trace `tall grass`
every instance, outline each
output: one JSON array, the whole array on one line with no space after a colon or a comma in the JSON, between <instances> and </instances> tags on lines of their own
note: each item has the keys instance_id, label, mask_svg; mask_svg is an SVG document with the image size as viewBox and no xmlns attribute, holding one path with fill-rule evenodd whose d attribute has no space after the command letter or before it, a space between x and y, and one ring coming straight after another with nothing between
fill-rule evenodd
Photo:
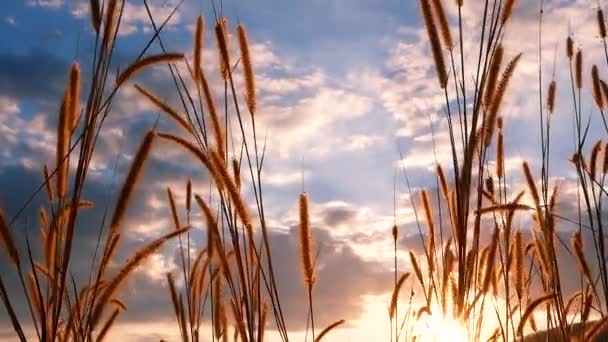
<instances>
[{"instance_id":1,"label":"tall grass","mask_svg":"<svg viewBox=\"0 0 608 342\"><path fill-rule=\"evenodd\" d=\"M179 270L165 276L177 330L183 341L226 341L230 339L263 342L269 328L275 329L282 341L290 341L285 319L265 215L263 169L265 146L258 146L256 119L258 105L253 58L245 25L239 23L233 31L218 7L209 21L198 16L193 39L193 62L187 61L182 53L166 52L160 33L180 5L158 27L145 0L144 3L154 34L136 59L111 82L108 78L125 3L121 0L90 1L91 23L96 34L89 90L82 89L83 74L78 63L71 67L58 112L57 141L54 167L43 167L41 186L10 219L0 210L0 241L23 292L30 313L29 321L19 316L5 282L5 274L0 275L0 296L17 337L23 342L30 327L40 341L99 341L105 338L127 307L120 298L121 287L144 261L174 238L179 245ZM589 120L582 114L584 55L570 36L565 42L573 104L574 148L571 163L578 177L578 221L568 250L579 267L580 290L569 298L565 297L558 244L563 244L556 230L558 187L550 180L551 151L551 116L564 109L556 108L557 85L554 73L544 97L541 64L539 70L540 177L524 161L520 177L526 189L515 194L507 180L505 136L509 136L501 112L522 55L502 43L516 6L515 0L484 0L480 3L457 1L457 36L453 34L442 0L418 0L444 104L451 154L450 168L437 165L436 209L429 190L420 191L419 200L425 225L419 224L423 253L408 252L411 272L400 273L397 259L399 231L396 220L391 230L394 252L394 277L388 310L391 341L424 339L417 325L431 316L458 323L469 340L522 340L529 332L548 331L559 341L599 339L607 331L608 299L608 274L602 208L608 164L608 144L598 139L586 159ZM116 93L131 84L134 76L159 63L168 67L182 106L175 108L141 84L133 84L138 93L181 129L179 134L151 129L144 136L119 191L109 224L100 223L90 274L85 282L77 285L70 266L79 214L94 205L82 197L98 138ZM125 235L124 221L146 165L160 142L189 155L210 176L211 188L195 189L191 181L184 185L185 203L176 202L173 188L166 191L174 228L139 248L113 273L110 266ZM319 341L345 322L339 319L322 330L315 328L314 286L317 260L307 192L299 196L300 257L308 307L306 337L310 329L313 342ZM33 258L28 236L26 248L20 248L13 237L13 225L39 191L46 191L46 203L40 209L40 236L43 252L40 260ZM466 63L462 10L463 6L482 6L482 18L473 67ZM604 112L608 103L608 88L595 64L591 69L591 94L608 133ZM191 236L194 217L204 218L205 246L196 247ZM210 75L202 53L211 45L217 50L219 75ZM597 21L608 65L608 49L603 11L597 9ZM422 292L421 300L414 300L413 290L406 308L399 309L402 291L414 288ZM583 228L591 232L595 260L591 264L583 239ZM205 22L214 26L215 44L204 44ZM542 58L542 0L539 21L539 62ZM233 57L230 38L232 30L237 37L238 55ZM527 217L530 226L525 230L515 224L517 217ZM156 41L163 53L153 55L146 52ZM243 195L243 183L253 191L253 201ZM213 81L223 84L223 94L214 94ZM498 324L488 323L491 314ZM584 327L576 330L574 321Z\"/></svg>"},{"instance_id":2,"label":"tall grass","mask_svg":"<svg viewBox=\"0 0 608 342\"><path fill-rule=\"evenodd\" d=\"M568 37L566 47L574 106L575 148L572 163L578 174L579 206L578 231L573 234L571 257L578 263L582 281L580 291L571 298L565 298L562 282L564 276L557 245L563 243L556 231L558 186L550 184L551 117L556 111L556 91L555 70L545 98L542 90L538 92L541 151L540 165L541 175L537 178L526 161L522 166L522 178L533 205L520 203L525 192L513 194L505 173L505 130L500 111L512 78L517 76L517 64L522 54L517 54L503 67L503 60L510 54L502 42L517 2L484 0L479 4L457 2L459 38L457 45L450 44L446 14L440 1L419 0L422 18L427 29L428 39L440 84L439 90L445 94L444 110L450 138L451 156L450 185L441 167L437 167L438 200L446 202L449 216L450 235L442 251L435 250L435 217L429 208L428 193L422 190L421 203L427 227L423 243L425 264L410 251L410 261L419 281L414 286L422 289L424 299L419 307L409 303L407 315L451 316L464 327L468 340L520 340L531 330L543 329L551 332L551 339L566 341L576 338L587 340L599 337L606 314L606 262L602 221L602 198L605 193L603 170L600 176L598 163L605 143L598 141L591 150L589 163L585 162L584 150L589 124L581 113L583 81L583 52L579 49L575 54L573 38ZM473 67L465 63L462 6L483 8L480 31L476 33L478 53ZM602 119L606 96L597 66L591 69L591 92ZM597 267L591 270L584 251L581 232L584 225L592 232ZM543 4L541 0L538 21L539 89L543 89L542 66L542 28ZM514 225L516 214L530 217L531 241L525 242L522 229ZM403 318L400 325L407 323L401 335L407 340L423 337L415 329L416 323ZM605 25L602 10L597 11L599 34L605 46ZM444 57L450 59L453 87L448 86ZM494 315L498 323L484 327L488 314ZM535 317L542 311L544 327L539 327ZM573 319L582 324L583 331L573 329ZM590 310L599 321L588 324ZM484 231L492 236L487 242L483 242ZM395 292L404 287L397 282ZM391 304L390 317L392 322L394 312ZM441 48L439 30L444 38ZM462 105L472 100L472 106ZM446 310L447 302L453 310Z\"/></svg>"}]
</instances>

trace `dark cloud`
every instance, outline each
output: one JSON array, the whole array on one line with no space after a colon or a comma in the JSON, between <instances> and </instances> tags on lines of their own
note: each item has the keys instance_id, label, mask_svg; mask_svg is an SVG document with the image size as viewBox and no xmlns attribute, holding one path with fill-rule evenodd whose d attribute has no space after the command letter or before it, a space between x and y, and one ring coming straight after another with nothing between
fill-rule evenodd
<instances>
[{"instance_id":1,"label":"dark cloud","mask_svg":"<svg viewBox=\"0 0 608 342\"><path fill-rule=\"evenodd\" d=\"M352 207L348 206L341 206L337 207L326 208L322 213L322 217L323 223L330 227L339 225L346 224L355 218L358 212L357 208Z\"/></svg>"},{"instance_id":2,"label":"dark cloud","mask_svg":"<svg viewBox=\"0 0 608 342\"><path fill-rule=\"evenodd\" d=\"M317 281L314 288L315 319L321 327L338 319L355 320L363 313L363 298L367 295L377 295L390 291L392 273L379 263L365 260L355 253L348 242L332 238L327 229L320 227L312 231L319 254L317 265ZM274 234L272 241L273 260L280 260L274 265L279 279L279 289L282 301L281 303L287 313L287 325L290 330L300 330L305 327L307 311L307 293L303 284L300 258L299 233L296 227L292 227L287 234Z\"/></svg>"},{"instance_id":3,"label":"dark cloud","mask_svg":"<svg viewBox=\"0 0 608 342\"><path fill-rule=\"evenodd\" d=\"M57 99L61 98L69 66L65 61L43 50L37 49L33 49L28 54L22 55L7 53L0 54L0 93L15 98L22 99L26 99L46 104L53 103L58 103Z\"/></svg>"}]
</instances>

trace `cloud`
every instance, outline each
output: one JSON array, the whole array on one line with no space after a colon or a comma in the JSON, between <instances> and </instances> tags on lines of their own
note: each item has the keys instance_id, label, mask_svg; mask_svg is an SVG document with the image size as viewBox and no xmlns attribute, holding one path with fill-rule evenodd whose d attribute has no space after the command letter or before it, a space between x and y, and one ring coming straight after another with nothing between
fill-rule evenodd
<instances>
[{"instance_id":1,"label":"cloud","mask_svg":"<svg viewBox=\"0 0 608 342\"><path fill-rule=\"evenodd\" d=\"M339 89L327 87L322 87L312 96L299 99L293 104L282 106L271 105L261 109L262 116L260 118L269 129L271 139L268 146L271 151L276 151L280 157L295 151L303 151L305 146L310 146L313 141L325 141L329 143L324 146L315 144L313 148L307 147L307 155L312 158L328 154L330 146L341 149L339 136L336 137L334 130L341 121L357 118L367 113L370 109L370 102L368 98Z\"/></svg>"},{"instance_id":2,"label":"cloud","mask_svg":"<svg viewBox=\"0 0 608 342\"><path fill-rule=\"evenodd\" d=\"M122 14L121 25L118 32L119 36L127 36L135 33L148 32L152 31L152 28L147 10L144 4L138 5L128 1L124 3L124 8ZM148 6L152 17L157 25L165 21L179 1L149 1ZM78 3L71 9L71 13L74 17L88 19L90 11L88 3ZM167 24L168 28L176 26L181 24L181 18L183 9L179 9L175 13L172 18Z\"/></svg>"},{"instance_id":3,"label":"cloud","mask_svg":"<svg viewBox=\"0 0 608 342\"><path fill-rule=\"evenodd\" d=\"M22 55L6 52L0 54L0 94L18 99L24 99L48 105L51 104L56 104L61 97L69 65L61 59L43 50L37 49L32 49L26 54Z\"/></svg>"},{"instance_id":4,"label":"cloud","mask_svg":"<svg viewBox=\"0 0 608 342\"><path fill-rule=\"evenodd\" d=\"M62 0L27 0L27 2L26 2L28 6L36 7L40 7L56 9L60 8L63 5L64 1Z\"/></svg>"}]
</instances>

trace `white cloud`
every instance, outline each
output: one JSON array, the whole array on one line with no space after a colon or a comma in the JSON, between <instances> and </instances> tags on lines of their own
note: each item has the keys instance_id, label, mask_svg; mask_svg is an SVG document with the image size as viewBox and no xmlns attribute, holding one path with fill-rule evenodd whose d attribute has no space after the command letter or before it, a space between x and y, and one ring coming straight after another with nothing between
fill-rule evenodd
<instances>
[{"instance_id":1,"label":"white cloud","mask_svg":"<svg viewBox=\"0 0 608 342\"><path fill-rule=\"evenodd\" d=\"M317 157L325 155L329 152L342 146L331 144L339 141L336 136L336 127L344 122L367 114L371 108L371 100L367 97L352 93L345 90L327 87L322 87L312 96L301 98L293 104L285 106L267 106L262 108L260 118L269 129L269 149L277 152L281 157L293 153L304 153L308 157Z\"/></svg>"},{"instance_id":2,"label":"white cloud","mask_svg":"<svg viewBox=\"0 0 608 342\"><path fill-rule=\"evenodd\" d=\"M64 2L63 0L27 0L27 4L28 6L39 7L43 7L56 9L62 6Z\"/></svg>"},{"instance_id":3,"label":"white cloud","mask_svg":"<svg viewBox=\"0 0 608 342\"><path fill-rule=\"evenodd\" d=\"M120 27L118 32L119 36L127 36L137 32L149 32L151 26L149 16L144 4L137 4L127 1L124 5ZM173 10L176 3L175 1L149 1L148 6L156 24L159 25L166 20ZM72 7L70 11L74 17L82 19L88 19L90 11L89 2L81 2ZM175 26L181 24L181 9L178 9L167 24L165 30ZM62 1L60 0L49 0L52 1Z\"/></svg>"}]
</instances>

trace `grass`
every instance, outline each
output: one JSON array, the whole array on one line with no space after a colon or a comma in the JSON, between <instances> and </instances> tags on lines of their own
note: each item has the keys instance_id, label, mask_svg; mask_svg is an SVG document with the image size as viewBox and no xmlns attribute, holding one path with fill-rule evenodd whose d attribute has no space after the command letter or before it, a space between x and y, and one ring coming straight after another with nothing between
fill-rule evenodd
<instances>
[{"instance_id":1,"label":"grass","mask_svg":"<svg viewBox=\"0 0 608 342\"><path fill-rule=\"evenodd\" d=\"M276 330L283 341L289 340L271 249L265 215L262 173L266 147L258 145L256 126L257 99L254 68L246 29L241 23L235 29L240 55L230 56L229 23L217 12L212 19L224 102L218 105L201 60L205 19L198 17L193 39L193 64L182 53L166 52L159 33L180 5L157 27L144 1L155 34L138 56L113 82L108 77L125 2L110 0L104 5L90 0L91 22L97 35L90 89L82 90L80 66L73 64L60 104L55 166L43 168L43 179L37 191L11 219L0 212L0 241L20 283L29 309L29 320L18 316L5 284L5 274L0 275L0 296L17 338L26 341L26 328L32 327L39 341L102 341L127 307L120 298L120 288L150 255L172 240L179 242L179 272L166 276L176 327L183 341L222 340L262 341L269 327ZM583 55L570 36L565 39L572 93L574 130L572 168L577 172L578 222L568 251L579 267L580 290L571 297L565 299L558 244L563 244L555 230L559 189L550 180L551 117L555 114L556 80L549 81L546 98L538 91L542 173L537 177L525 161L520 176L525 180L526 190L513 194L505 169L505 124L500 111L521 57L501 44L517 1L485 0L475 4L457 0L458 39L454 40L449 18L440 0L418 0L439 82L438 92L443 92L445 116L451 143L451 167L445 170L438 164L436 194L426 189L419 192L423 223L419 222L424 254L408 251L411 272L400 273L397 261L399 232L396 220L391 230L394 247L394 284L386 284L392 294L387 304L391 341L425 339L420 323L439 319L440 324L454 323L467 340L529 340L550 334L554 340L599 340L608 332L608 280L602 210L608 166L608 144L597 140L586 161L588 123L582 113ZM133 87L181 130L179 135L152 128L144 135L119 193L108 226L101 224L88 282L77 284L70 271L77 216L93 205L82 197L97 140L116 93L129 85L132 77L159 63L168 66L183 108L174 108L138 83ZM185 184L186 204L176 203L172 189L166 189L174 229L140 247L115 273L108 269L124 236L124 220L136 188L145 185L138 179L160 140L190 156L213 180L212 190L194 189L191 181ZM329 338L331 331L345 323L341 318L324 328L315 327L314 298L316 251L310 225L308 195L304 192L299 196L302 279L308 301L307 328L314 342ZM41 260L35 259L28 239L27 250L18 248L10 228L39 191L46 191L47 204L40 208L40 230L43 251ZM464 60L463 6L483 7L476 59L472 69ZM603 119L608 102L608 89L595 65L591 68L593 100ZM207 246L194 247L191 235L192 218L199 213L205 220ZM583 227L591 232L595 267L591 267L582 238ZM598 27L608 64L605 23L602 9L597 9ZM423 299L402 304L401 292L421 291ZM529 217L531 237L514 224L517 216ZM248 203L241 193L244 182L253 189L254 200ZM146 52L155 41L162 47L162 54L152 55ZM242 77L244 89L237 88L236 77ZM541 65L537 79L543 90ZM188 74L182 74L178 65L187 66ZM239 123L232 133L228 121ZM76 160L76 169L68 167L71 158ZM532 199L530 204L523 203L525 193ZM438 209L432 207L432 196L437 198ZM482 232L492 232L485 242ZM184 85L194 83L196 92ZM240 135L236 146L232 134ZM180 222L185 207L186 222ZM497 323L488 324L491 315Z\"/></svg>"}]
</instances>

